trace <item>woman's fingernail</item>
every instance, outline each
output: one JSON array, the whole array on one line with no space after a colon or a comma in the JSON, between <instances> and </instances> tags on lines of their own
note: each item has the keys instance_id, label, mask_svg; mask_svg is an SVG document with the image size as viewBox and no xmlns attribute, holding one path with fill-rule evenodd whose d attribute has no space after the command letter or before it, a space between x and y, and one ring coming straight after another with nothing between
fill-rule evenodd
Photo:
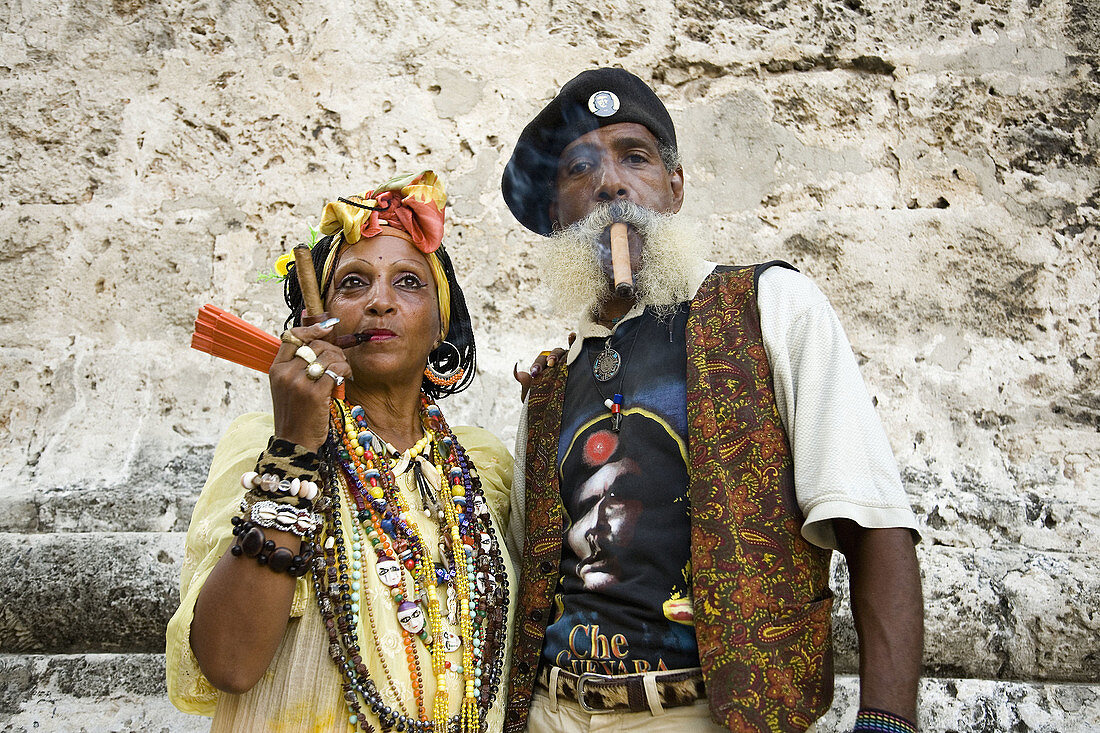
<instances>
[{"instance_id":1,"label":"woman's fingernail","mask_svg":"<svg viewBox=\"0 0 1100 733\"><path fill-rule=\"evenodd\" d=\"M340 318L336 317L332 317L318 324L322 328L330 328L334 326L340 322Z\"/></svg>"},{"instance_id":2,"label":"woman's fingernail","mask_svg":"<svg viewBox=\"0 0 1100 733\"><path fill-rule=\"evenodd\" d=\"M554 367L556 363L556 358L553 356L548 356L546 362L547 360L547 367Z\"/></svg>"}]
</instances>

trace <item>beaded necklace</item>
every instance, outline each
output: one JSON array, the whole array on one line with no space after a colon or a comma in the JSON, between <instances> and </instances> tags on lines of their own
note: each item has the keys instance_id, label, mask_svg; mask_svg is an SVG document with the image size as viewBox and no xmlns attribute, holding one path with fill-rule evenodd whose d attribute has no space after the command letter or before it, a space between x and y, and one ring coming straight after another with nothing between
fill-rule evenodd
<instances>
[{"instance_id":1,"label":"beaded necklace","mask_svg":"<svg viewBox=\"0 0 1100 733\"><path fill-rule=\"evenodd\" d=\"M364 716L360 699L379 720L383 730L440 731L454 729L469 733L480 730L487 712L495 700L502 674L508 599L506 568L475 471L436 405L422 395L422 421L426 438L407 453L412 461L422 452L429 457L441 476L440 546L445 564L433 564L429 548L395 482L389 461L368 425L364 409L333 400L327 455L331 460L324 484L328 500L322 556L315 562L314 586L330 642L330 653L343 676L350 721L364 731L374 730ZM416 711L403 711L399 688L383 658L382 668L396 700L394 707L387 706L363 662L358 637L361 605L365 604L376 653L381 657L375 615L378 611L363 594L366 553L373 552L379 579L388 587L400 621ZM427 650L437 689L429 711L423 696L423 668L416 643L418 639ZM443 629L443 608L437 587L455 598L458 637ZM459 711L449 717L448 670L461 675L464 684ZM345 501L355 521L346 534L340 516L340 501ZM462 665L452 665L444 655L460 648Z\"/></svg>"}]
</instances>

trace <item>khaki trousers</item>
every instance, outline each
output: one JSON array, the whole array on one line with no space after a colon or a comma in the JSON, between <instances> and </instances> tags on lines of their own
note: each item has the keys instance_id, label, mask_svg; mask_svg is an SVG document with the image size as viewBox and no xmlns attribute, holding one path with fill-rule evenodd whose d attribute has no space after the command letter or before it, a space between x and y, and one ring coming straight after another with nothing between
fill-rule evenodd
<instances>
[{"instance_id":1,"label":"khaki trousers","mask_svg":"<svg viewBox=\"0 0 1100 733\"><path fill-rule=\"evenodd\" d=\"M536 686L532 699L528 722L528 733L720 733L727 729L711 721L707 699L701 699L690 705L664 709L658 715L648 711L638 712L616 712L593 714L585 713L575 701L561 698L552 700L548 691ZM814 733L816 726L812 725L806 733Z\"/></svg>"}]
</instances>

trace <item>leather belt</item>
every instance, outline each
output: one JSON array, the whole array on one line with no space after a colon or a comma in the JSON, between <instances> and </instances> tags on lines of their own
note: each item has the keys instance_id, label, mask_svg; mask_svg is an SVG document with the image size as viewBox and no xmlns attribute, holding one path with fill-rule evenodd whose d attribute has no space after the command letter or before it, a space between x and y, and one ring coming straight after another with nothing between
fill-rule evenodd
<instances>
[{"instance_id":1,"label":"leather belt","mask_svg":"<svg viewBox=\"0 0 1100 733\"><path fill-rule=\"evenodd\" d=\"M658 715L661 709L688 705L707 697L701 669L697 668L623 675L604 675L593 673L575 674L553 667L545 668L539 674L538 683L550 691L552 698L574 699L584 711L593 715L621 710L635 712L649 711ZM553 680L556 690L550 687Z\"/></svg>"}]
</instances>

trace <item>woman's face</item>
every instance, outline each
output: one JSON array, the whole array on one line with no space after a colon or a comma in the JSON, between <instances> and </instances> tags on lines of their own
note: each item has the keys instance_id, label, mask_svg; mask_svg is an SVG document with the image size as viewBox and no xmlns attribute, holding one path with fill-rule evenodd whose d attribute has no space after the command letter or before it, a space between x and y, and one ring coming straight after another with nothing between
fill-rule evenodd
<instances>
[{"instance_id":1,"label":"woman's face","mask_svg":"<svg viewBox=\"0 0 1100 733\"><path fill-rule=\"evenodd\" d=\"M344 351L358 385L381 382L391 384L409 380L419 385L428 355L439 340L440 320L435 281L425 255L404 239L389 235L381 235L349 245L339 254L326 304L327 313L341 319L334 330L336 334L361 334L370 338Z\"/></svg>"}]
</instances>

